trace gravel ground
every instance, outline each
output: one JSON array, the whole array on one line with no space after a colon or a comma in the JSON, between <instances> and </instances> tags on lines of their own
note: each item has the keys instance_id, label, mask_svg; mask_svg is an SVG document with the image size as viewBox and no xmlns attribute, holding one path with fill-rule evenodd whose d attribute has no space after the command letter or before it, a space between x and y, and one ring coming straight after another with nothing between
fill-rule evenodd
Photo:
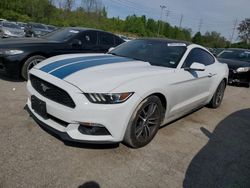
<instances>
[{"instance_id":1,"label":"gravel ground","mask_svg":"<svg viewBox=\"0 0 250 188\"><path fill-rule=\"evenodd\" d=\"M25 82L7 80L4 78L0 78L0 160L0 187L58 187L62 188L89 187L133 187L162 187L166 188L185 187L250 187L250 89L229 86L226 91L224 100L220 108L215 110L204 108L160 129L153 141L146 147L139 149L130 149L122 144L110 146L105 146L70 144L65 144L39 127L23 108L26 102L26 94Z\"/></svg>"}]
</instances>

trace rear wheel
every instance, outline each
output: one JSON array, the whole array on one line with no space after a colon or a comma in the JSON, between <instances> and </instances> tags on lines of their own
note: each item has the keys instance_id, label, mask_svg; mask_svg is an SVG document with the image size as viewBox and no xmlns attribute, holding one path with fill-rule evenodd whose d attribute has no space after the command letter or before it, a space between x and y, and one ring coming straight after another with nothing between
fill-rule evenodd
<instances>
[{"instance_id":1,"label":"rear wheel","mask_svg":"<svg viewBox=\"0 0 250 188\"><path fill-rule=\"evenodd\" d=\"M46 59L45 57L38 55L34 55L36 56L33 56L29 58L24 62L21 72L21 75L26 81L28 77L28 74L29 70L39 63L45 59Z\"/></svg>"},{"instance_id":2,"label":"rear wheel","mask_svg":"<svg viewBox=\"0 0 250 188\"><path fill-rule=\"evenodd\" d=\"M224 96L224 92L226 87L226 83L224 79L219 85L215 93L214 94L214 95L209 104L210 107L213 108L218 108L220 105Z\"/></svg>"},{"instance_id":3,"label":"rear wheel","mask_svg":"<svg viewBox=\"0 0 250 188\"><path fill-rule=\"evenodd\" d=\"M136 109L131 118L125 134L124 141L127 145L134 148L138 148L142 147L146 145L153 139L157 132L160 126L162 119L162 115L164 111L161 102L159 98L155 96L150 96L141 102L141 103Z\"/></svg>"}]
</instances>

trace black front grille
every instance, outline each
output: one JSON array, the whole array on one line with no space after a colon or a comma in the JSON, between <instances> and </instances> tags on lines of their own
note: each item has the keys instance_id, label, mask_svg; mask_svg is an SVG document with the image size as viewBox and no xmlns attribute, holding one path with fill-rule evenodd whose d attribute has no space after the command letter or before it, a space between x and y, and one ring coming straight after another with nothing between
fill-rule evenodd
<instances>
[{"instance_id":1,"label":"black front grille","mask_svg":"<svg viewBox=\"0 0 250 188\"><path fill-rule=\"evenodd\" d=\"M33 88L43 96L51 100L66 106L73 108L75 107L75 103L74 102L67 92L60 88L39 78L33 75L30 75L30 80L33 87Z\"/></svg>"}]
</instances>

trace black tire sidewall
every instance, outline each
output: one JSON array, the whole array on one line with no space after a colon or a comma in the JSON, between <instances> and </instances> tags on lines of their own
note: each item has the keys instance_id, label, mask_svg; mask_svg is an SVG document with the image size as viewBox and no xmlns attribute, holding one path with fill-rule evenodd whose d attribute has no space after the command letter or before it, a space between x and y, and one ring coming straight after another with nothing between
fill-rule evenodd
<instances>
[{"instance_id":1,"label":"black tire sidewall","mask_svg":"<svg viewBox=\"0 0 250 188\"><path fill-rule=\"evenodd\" d=\"M220 106L224 96L224 92L226 87L226 84L224 80L221 82L220 82L219 86L218 86L212 99L210 105L212 108L218 108ZM218 104L216 103L218 95L218 91L221 87L222 83L223 85L223 95L221 100Z\"/></svg>"},{"instance_id":2,"label":"black tire sidewall","mask_svg":"<svg viewBox=\"0 0 250 188\"><path fill-rule=\"evenodd\" d=\"M32 61L36 59L44 59L42 60L47 59L43 56L39 55L34 55L36 56L32 56L27 59L24 63L21 70L21 73L22 79L23 77L26 81L28 77L28 73L27 69Z\"/></svg>"}]
</instances>

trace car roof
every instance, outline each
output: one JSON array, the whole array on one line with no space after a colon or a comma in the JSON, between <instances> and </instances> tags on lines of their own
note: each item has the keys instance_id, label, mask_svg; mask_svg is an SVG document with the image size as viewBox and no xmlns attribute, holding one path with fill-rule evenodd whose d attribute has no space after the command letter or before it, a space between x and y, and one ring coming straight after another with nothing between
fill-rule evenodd
<instances>
[{"instance_id":1,"label":"car roof","mask_svg":"<svg viewBox=\"0 0 250 188\"><path fill-rule=\"evenodd\" d=\"M115 36L120 37L115 34L107 31L106 31L99 29L92 28L82 27L64 27L64 29L69 29L81 31L97 31L111 34Z\"/></svg>"},{"instance_id":2,"label":"car roof","mask_svg":"<svg viewBox=\"0 0 250 188\"><path fill-rule=\"evenodd\" d=\"M156 41L160 41L168 43L182 43L186 45L187 46L192 45L190 44L194 44L192 43L187 41L179 40L164 38L140 38L136 40L143 40Z\"/></svg>"},{"instance_id":3,"label":"car roof","mask_svg":"<svg viewBox=\"0 0 250 188\"><path fill-rule=\"evenodd\" d=\"M66 28L73 29L81 31L91 30L94 31L99 31L113 34L113 33L98 29L93 28L81 27L64 27Z\"/></svg>"}]
</instances>

